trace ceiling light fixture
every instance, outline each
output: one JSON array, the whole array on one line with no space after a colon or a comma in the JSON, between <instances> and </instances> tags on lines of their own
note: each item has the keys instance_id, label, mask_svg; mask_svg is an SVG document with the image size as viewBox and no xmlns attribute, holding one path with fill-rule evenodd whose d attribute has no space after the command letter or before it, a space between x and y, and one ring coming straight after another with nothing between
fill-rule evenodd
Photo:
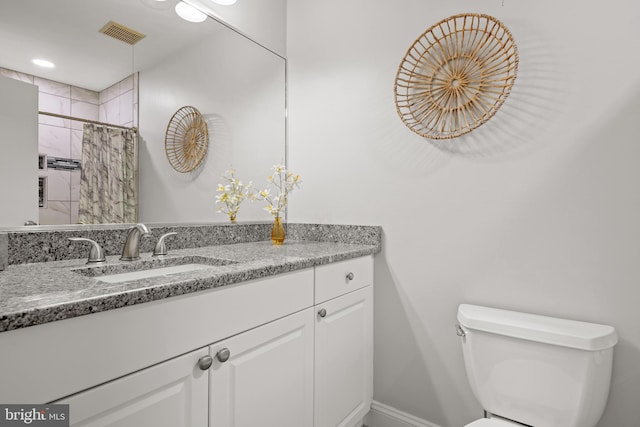
<instances>
[{"instance_id":1,"label":"ceiling light fixture","mask_svg":"<svg viewBox=\"0 0 640 427\"><path fill-rule=\"evenodd\" d=\"M55 64L47 60L41 59L33 59L32 62L33 63L38 66L46 68L54 68L55 66Z\"/></svg>"},{"instance_id":2,"label":"ceiling light fixture","mask_svg":"<svg viewBox=\"0 0 640 427\"><path fill-rule=\"evenodd\" d=\"M218 4L221 5L232 5L236 3L236 0L212 0L213 2Z\"/></svg>"},{"instance_id":3,"label":"ceiling light fixture","mask_svg":"<svg viewBox=\"0 0 640 427\"><path fill-rule=\"evenodd\" d=\"M207 19L207 15L194 7L182 1L180 1L175 7L176 13L183 19L190 22L202 22Z\"/></svg>"}]
</instances>

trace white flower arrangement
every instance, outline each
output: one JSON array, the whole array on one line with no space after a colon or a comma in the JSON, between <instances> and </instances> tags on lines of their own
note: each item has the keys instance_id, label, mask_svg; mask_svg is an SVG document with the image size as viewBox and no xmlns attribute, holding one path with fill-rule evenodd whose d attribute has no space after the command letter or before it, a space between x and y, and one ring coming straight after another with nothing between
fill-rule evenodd
<instances>
[{"instance_id":1,"label":"white flower arrangement","mask_svg":"<svg viewBox=\"0 0 640 427\"><path fill-rule=\"evenodd\" d=\"M218 184L217 190L220 194L216 195L216 204L220 203L225 204L218 209L218 212L228 214L231 222L235 223L237 214L240 208L241 203L245 200L254 200L256 198L251 181L245 184L235 177L235 169L231 168L225 172L221 178L227 183L225 184Z\"/></svg>"},{"instance_id":2,"label":"white flower arrangement","mask_svg":"<svg viewBox=\"0 0 640 427\"><path fill-rule=\"evenodd\" d=\"M267 178L272 188L275 187L275 195L272 196L271 192L271 188L259 191L258 196L268 203L264 210L268 211L274 218L279 218L282 209L286 207L289 193L293 191L296 186L298 189L301 182L300 175L295 174L287 170L284 165L279 164L273 166L274 173Z\"/></svg>"}]
</instances>

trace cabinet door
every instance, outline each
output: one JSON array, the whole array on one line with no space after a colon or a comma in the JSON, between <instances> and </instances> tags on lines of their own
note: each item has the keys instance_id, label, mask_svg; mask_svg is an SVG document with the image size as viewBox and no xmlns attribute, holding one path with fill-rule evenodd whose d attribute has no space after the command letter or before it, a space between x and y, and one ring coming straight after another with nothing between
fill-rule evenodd
<instances>
[{"instance_id":1,"label":"cabinet door","mask_svg":"<svg viewBox=\"0 0 640 427\"><path fill-rule=\"evenodd\" d=\"M373 288L369 286L323 303L316 306L315 343L315 408L314 413L315 427L350 427L359 423L370 408L372 400L373 356Z\"/></svg>"},{"instance_id":2,"label":"cabinet door","mask_svg":"<svg viewBox=\"0 0 640 427\"><path fill-rule=\"evenodd\" d=\"M96 427L101 426L124 427L207 427L207 411L208 379L207 372L198 368L198 362L201 357L209 355L205 348L178 357L113 381L56 402L69 404L71 426Z\"/></svg>"},{"instance_id":3,"label":"cabinet door","mask_svg":"<svg viewBox=\"0 0 640 427\"><path fill-rule=\"evenodd\" d=\"M305 310L251 330L210 346L210 355L215 359L209 371L210 379L210 427L311 427L313 423L313 308Z\"/></svg>"}]
</instances>

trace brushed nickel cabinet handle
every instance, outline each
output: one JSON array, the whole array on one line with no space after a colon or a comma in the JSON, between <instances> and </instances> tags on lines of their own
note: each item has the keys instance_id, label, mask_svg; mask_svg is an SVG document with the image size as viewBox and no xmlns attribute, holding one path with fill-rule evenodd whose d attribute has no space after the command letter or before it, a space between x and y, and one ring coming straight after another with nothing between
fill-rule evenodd
<instances>
[{"instance_id":1,"label":"brushed nickel cabinet handle","mask_svg":"<svg viewBox=\"0 0 640 427\"><path fill-rule=\"evenodd\" d=\"M223 348L216 353L216 357L219 361L223 363L227 361L229 359L230 355L230 350L227 348Z\"/></svg>"},{"instance_id":2,"label":"brushed nickel cabinet handle","mask_svg":"<svg viewBox=\"0 0 640 427\"><path fill-rule=\"evenodd\" d=\"M204 371L210 368L211 364L212 366L213 359L211 356L207 355L202 357L198 360L198 367L202 370Z\"/></svg>"}]
</instances>

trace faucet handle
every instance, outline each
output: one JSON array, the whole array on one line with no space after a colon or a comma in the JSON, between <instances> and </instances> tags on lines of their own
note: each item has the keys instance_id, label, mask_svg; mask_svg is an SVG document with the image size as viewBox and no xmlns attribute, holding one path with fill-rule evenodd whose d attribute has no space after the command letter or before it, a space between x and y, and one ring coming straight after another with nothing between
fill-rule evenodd
<instances>
[{"instance_id":1,"label":"faucet handle","mask_svg":"<svg viewBox=\"0 0 640 427\"><path fill-rule=\"evenodd\" d=\"M104 251L100 245L92 239L76 237L70 237L69 240L74 241L91 242L92 246L90 250L88 259L87 264L97 264L104 263L106 260Z\"/></svg>"},{"instance_id":2,"label":"faucet handle","mask_svg":"<svg viewBox=\"0 0 640 427\"><path fill-rule=\"evenodd\" d=\"M177 234L177 232L170 232L161 236L158 240L154 249L153 255L154 257L167 255L167 250L165 242L165 238L169 236L172 236Z\"/></svg>"}]
</instances>

